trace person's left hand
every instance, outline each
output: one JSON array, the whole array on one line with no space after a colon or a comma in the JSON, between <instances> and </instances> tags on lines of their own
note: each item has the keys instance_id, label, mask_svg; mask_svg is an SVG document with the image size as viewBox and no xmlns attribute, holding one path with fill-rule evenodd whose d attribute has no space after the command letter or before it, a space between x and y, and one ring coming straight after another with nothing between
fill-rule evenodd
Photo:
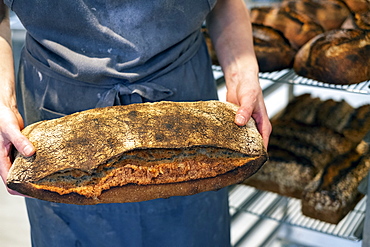
<instances>
[{"instance_id":1,"label":"person's left hand","mask_svg":"<svg viewBox=\"0 0 370 247\"><path fill-rule=\"evenodd\" d=\"M248 73L243 73L236 76L227 79L227 95L226 100L239 106L240 106L235 117L235 123L240 126L245 125L251 117L255 120L258 129L263 139L265 148L267 149L268 145L269 138L272 128L266 109L261 88L259 83L258 76L254 75L248 75Z\"/></svg>"}]
</instances>

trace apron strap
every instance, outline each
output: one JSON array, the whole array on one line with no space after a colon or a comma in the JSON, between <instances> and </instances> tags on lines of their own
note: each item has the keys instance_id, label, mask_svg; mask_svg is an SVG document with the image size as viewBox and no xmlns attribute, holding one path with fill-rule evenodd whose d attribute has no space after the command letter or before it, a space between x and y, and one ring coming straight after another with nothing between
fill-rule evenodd
<instances>
[{"instance_id":1,"label":"apron strap","mask_svg":"<svg viewBox=\"0 0 370 247\"><path fill-rule=\"evenodd\" d=\"M105 92L103 94L96 106L97 107L104 107L116 105L125 105L135 103L143 103L145 99L149 101L159 101L173 95L173 92L169 89L157 84L148 82L142 83L136 83L128 85L117 84L112 88Z\"/></svg>"}]
</instances>

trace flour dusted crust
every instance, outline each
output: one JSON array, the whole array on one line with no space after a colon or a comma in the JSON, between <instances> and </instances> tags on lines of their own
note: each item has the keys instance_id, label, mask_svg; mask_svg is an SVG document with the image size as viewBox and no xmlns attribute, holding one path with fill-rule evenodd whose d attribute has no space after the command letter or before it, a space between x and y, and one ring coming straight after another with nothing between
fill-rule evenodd
<instances>
[{"instance_id":1,"label":"flour dusted crust","mask_svg":"<svg viewBox=\"0 0 370 247\"><path fill-rule=\"evenodd\" d=\"M57 202L80 204L117 203L141 201L180 195L190 195L204 191L215 190L240 182L257 171L268 158L260 135L253 120L243 127L237 126L233 121L238 106L217 101L205 101L203 102L170 102L148 103L92 109L57 119L35 123L25 128L22 133L34 144L37 151L34 156L26 158L18 153L9 174L7 182L9 187L22 193L37 198Z\"/></svg>"}]
</instances>

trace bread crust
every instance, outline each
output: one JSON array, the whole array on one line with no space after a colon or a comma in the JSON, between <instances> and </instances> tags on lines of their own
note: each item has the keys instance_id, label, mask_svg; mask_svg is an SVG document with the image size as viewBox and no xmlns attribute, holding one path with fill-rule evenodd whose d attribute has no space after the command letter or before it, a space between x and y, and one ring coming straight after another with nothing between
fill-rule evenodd
<instances>
[{"instance_id":1,"label":"bread crust","mask_svg":"<svg viewBox=\"0 0 370 247\"><path fill-rule=\"evenodd\" d=\"M91 205L105 203L120 203L137 202L163 198L168 198L174 196L186 196L208 191L215 191L231 185L243 182L248 177L257 172L267 159L264 155L243 166L221 175L211 178L200 179L177 183L146 185L129 184L124 186L116 187L110 189L102 192L100 196L93 198L89 198L76 193L72 193L61 195L55 192L36 188L32 183L10 183L9 187L20 192L20 193L43 200L60 203L83 205Z\"/></svg>"},{"instance_id":2,"label":"bread crust","mask_svg":"<svg viewBox=\"0 0 370 247\"><path fill-rule=\"evenodd\" d=\"M295 57L293 68L298 75L327 83L343 85L348 84L356 84L370 79L370 58L369 54L370 48L370 31L354 29L343 29L339 30L333 30L319 35L309 41L300 49Z\"/></svg>"},{"instance_id":3,"label":"bread crust","mask_svg":"<svg viewBox=\"0 0 370 247\"><path fill-rule=\"evenodd\" d=\"M282 4L283 7L287 7L296 12L300 14L306 15L323 27L326 31L340 28L344 22L350 14L350 10L343 2L335 0L298 0L300 1L292 0L285 0Z\"/></svg>"},{"instance_id":4,"label":"bread crust","mask_svg":"<svg viewBox=\"0 0 370 247\"><path fill-rule=\"evenodd\" d=\"M341 156L339 156L326 166L306 187L302 196L302 213L307 216L325 221L329 223L336 224L352 210L363 196L357 189L361 180L365 178L368 173L370 166L370 156L368 150L368 145L364 142L357 147L358 149Z\"/></svg>"},{"instance_id":5,"label":"bread crust","mask_svg":"<svg viewBox=\"0 0 370 247\"><path fill-rule=\"evenodd\" d=\"M283 33L286 38L287 38L294 49L298 49L304 45L308 41L317 35L323 33L324 29L317 23L308 16L302 13L298 13L287 6L282 7L256 7L251 9L251 23L262 24L266 26L269 26Z\"/></svg>"},{"instance_id":6,"label":"bread crust","mask_svg":"<svg viewBox=\"0 0 370 247\"><path fill-rule=\"evenodd\" d=\"M237 126L233 121L237 108L234 104L215 101L199 102L170 102L148 103L94 109L74 114L58 119L39 122L24 128L23 133L34 145L37 151L34 156L27 158L18 153L8 176L7 183L9 187L22 193L36 198L58 202L78 204L87 204L140 201L166 197L198 193L207 190L219 189L230 184L239 182L257 171L268 158L260 135L253 120L243 127ZM221 175L226 181L219 180ZM131 173L136 176L132 179Z\"/></svg>"},{"instance_id":7,"label":"bread crust","mask_svg":"<svg viewBox=\"0 0 370 247\"><path fill-rule=\"evenodd\" d=\"M292 68L294 58L296 51L290 44L289 40L284 37L283 33L270 27L259 24L252 24L254 48L258 63L260 72L270 72L284 69L288 68Z\"/></svg>"}]
</instances>

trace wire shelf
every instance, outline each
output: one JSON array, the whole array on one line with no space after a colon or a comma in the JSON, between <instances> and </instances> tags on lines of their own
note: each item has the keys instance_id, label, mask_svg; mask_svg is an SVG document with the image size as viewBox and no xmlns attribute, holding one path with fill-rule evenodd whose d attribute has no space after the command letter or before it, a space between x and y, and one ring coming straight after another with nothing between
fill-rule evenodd
<instances>
[{"instance_id":1,"label":"wire shelf","mask_svg":"<svg viewBox=\"0 0 370 247\"><path fill-rule=\"evenodd\" d=\"M269 80L273 82L280 83L286 83L294 85L301 85L317 87L344 91L352 93L370 95L370 80L362 82L357 84L347 85L339 85L326 83L307 78L300 76L295 73L293 69L285 69L280 71L268 72L259 72L259 78ZM218 75L217 81L224 82L222 72L221 66L212 65L213 72Z\"/></svg>"},{"instance_id":2,"label":"wire shelf","mask_svg":"<svg viewBox=\"0 0 370 247\"><path fill-rule=\"evenodd\" d=\"M370 80L362 82L357 84L347 85L338 85L326 83L303 77L298 75L291 69L287 69L279 71L271 72L259 73L259 77L262 79L267 79L275 82L282 83L287 83L295 85L301 85L317 87L331 89L344 91L353 93L364 94L370 94Z\"/></svg>"},{"instance_id":3,"label":"wire shelf","mask_svg":"<svg viewBox=\"0 0 370 247\"><path fill-rule=\"evenodd\" d=\"M301 212L301 203L299 199L285 197L271 192L261 191L246 185L235 185L230 189L229 196L230 212L232 220L236 220L242 213L248 213L260 217L276 221L280 223L298 227L326 234L348 240L355 241L362 241L362 231L366 208L366 196L361 200L353 210L348 213L346 217L341 220L338 224L331 224L305 216Z\"/></svg>"}]
</instances>

